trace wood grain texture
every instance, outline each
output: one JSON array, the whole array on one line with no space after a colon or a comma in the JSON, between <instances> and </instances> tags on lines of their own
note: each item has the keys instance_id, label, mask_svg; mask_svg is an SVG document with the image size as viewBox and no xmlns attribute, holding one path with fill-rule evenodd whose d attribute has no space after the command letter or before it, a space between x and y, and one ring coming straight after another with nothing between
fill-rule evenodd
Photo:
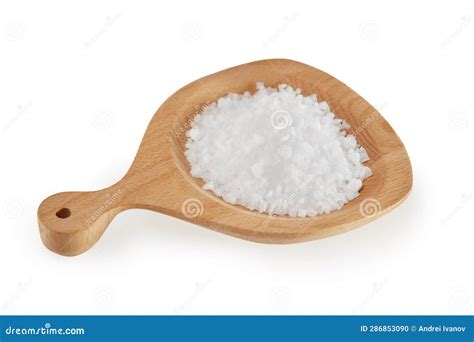
<instances>
[{"instance_id":1,"label":"wood grain texture","mask_svg":"<svg viewBox=\"0 0 474 342\"><path fill-rule=\"evenodd\" d=\"M393 209L406 198L412 188L412 173L410 161L402 142L386 120L365 100L342 82L317 69L298 62L282 59L273 59L254 62L234 67L199 79L182 88L165 101L152 118L132 166L122 180L108 188L94 192L68 192L56 194L44 200L38 210L38 219L42 241L50 250L63 255L77 255L89 249L100 237L115 216L123 210L134 208L142 208L156 211L243 239L266 243L292 243L322 238L341 233L370 222ZM189 175L190 167L184 155L185 135L195 114L204 106L231 92L241 93L246 90L255 91L256 81L262 81L267 86L276 86L282 83L301 88L304 95L317 94L319 100L326 100L337 117L344 119L351 125L349 132L356 135L358 141L368 152L370 159L366 164L371 168L374 174L365 181L359 197L347 204L340 210L312 218L291 218L287 216L271 216L252 211L237 205L231 205L202 188L202 181Z\"/></svg>"}]
</instances>

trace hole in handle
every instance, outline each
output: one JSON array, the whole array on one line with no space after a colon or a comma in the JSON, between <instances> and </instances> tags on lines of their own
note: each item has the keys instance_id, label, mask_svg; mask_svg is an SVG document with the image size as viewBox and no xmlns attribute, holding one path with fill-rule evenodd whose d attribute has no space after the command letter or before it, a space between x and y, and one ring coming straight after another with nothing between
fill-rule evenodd
<instances>
[{"instance_id":1,"label":"hole in handle","mask_svg":"<svg viewBox=\"0 0 474 342\"><path fill-rule=\"evenodd\" d=\"M71 212L69 208L63 208L56 212L56 216L59 218L63 219L68 218L71 214Z\"/></svg>"}]
</instances>

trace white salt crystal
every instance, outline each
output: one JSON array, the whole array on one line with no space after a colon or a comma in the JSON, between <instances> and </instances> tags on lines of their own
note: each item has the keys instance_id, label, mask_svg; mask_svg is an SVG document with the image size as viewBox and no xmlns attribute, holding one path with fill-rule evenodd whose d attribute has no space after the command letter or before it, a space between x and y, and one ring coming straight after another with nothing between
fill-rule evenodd
<instances>
[{"instance_id":1,"label":"white salt crystal","mask_svg":"<svg viewBox=\"0 0 474 342\"><path fill-rule=\"evenodd\" d=\"M362 181L359 179L352 179L348 184L347 188L350 193L357 193L360 189L362 186Z\"/></svg>"},{"instance_id":2,"label":"white salt crystal","mask_svg":"<svg viewBox=\"0 0 474 342\"><path fill-rule=\"evenodd\" d=\"M327 102L317 102L317 95L303 96L301 90L282 84L275 88L266 88L263 83L257 82L257 93L230 94L205 107L194 119L187 134L186 156L191 166L191 175L204 180L203 188L213 192L231 204L240 204L252 210L291 217L311 217L339 209L347 202L357 197L365 179L373 173L362 163L370 159L365 149L357 144L356 138L344 131L350 125L335 116Z\"/></svg>"},{"instance_id":3,"label":"white salt crystal","mask_svg":"<svg viewBox=\"0 0 474 342\"><path fill-rule=\"evenodd\" d=\"M251 170L254 176L257 177L257 178L262 176L263 170L263 163L261 162L257 162L251 166Z\"/></svg>"}]
</instances>

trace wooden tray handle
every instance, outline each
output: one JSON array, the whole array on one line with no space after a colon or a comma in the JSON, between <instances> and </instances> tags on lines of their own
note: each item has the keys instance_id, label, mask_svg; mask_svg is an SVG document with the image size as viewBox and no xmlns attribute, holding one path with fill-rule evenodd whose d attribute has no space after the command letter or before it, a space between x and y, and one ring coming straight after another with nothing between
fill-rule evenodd
<instances>
[{"instance_id":1,"label":"wooden tray handle","mask_svg":"<svg viewBox=\"0 0 474 342\"><path fill-rule=\"evenodd\" d=\"M74 256L82 253L94 245L101 236L112 220L119 213L127 208L123 204L123 190L116 185L109 188L92 192L65 192L56 194L49 197L44 200L39 207L38 212L38 221L40 230L41 238L47 248L56 253L67 256Z\"/></svg>"}]
</instances>

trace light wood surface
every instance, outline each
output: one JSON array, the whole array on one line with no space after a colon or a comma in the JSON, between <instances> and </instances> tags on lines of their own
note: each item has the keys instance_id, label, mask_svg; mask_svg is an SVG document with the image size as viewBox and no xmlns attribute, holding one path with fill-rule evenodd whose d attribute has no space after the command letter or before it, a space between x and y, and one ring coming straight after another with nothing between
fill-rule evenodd
<instances>
[{"instance_id":1,"label":"light wood surface","mask_svg":"<svg viewBox=\"0 0 474 342\"><path fill-rule=\"evenodd\" d=\"M385 119L369 103L347 86L333 77L317 69L298 62L282 59L273 59L254 62L238 66L201 78L180 89L163 103L150 122L134 162L122 180L108 188L93 192L66 192L53 195L43 201L38 210L38 220L42 241L49 249L57 253L70 256L80 254L94 245L117 214L126 209L141 208L156 211L243 239L266 243L292 243L322 238L345 232L369 222L392 210L406 198L412 188L412 171L408 155L400 139ZM212 193L201 189L202 181L190 176L188 163L184 155L185 134L194 115L204 106L231 92L241 93L247 90L255 91L256 81L262 81L268 86L276 86L283 83L302 89L304 95L317 94L319 100L326 100L337 117L345 119L351 126L349 132L356 135L358 142L367 149L370 159L367 164L375 174L366 180L358 198L348 203L340 210L312 218L291 218L287 216L271 216L226 203Z\"/></svg>"}]
</instances>

